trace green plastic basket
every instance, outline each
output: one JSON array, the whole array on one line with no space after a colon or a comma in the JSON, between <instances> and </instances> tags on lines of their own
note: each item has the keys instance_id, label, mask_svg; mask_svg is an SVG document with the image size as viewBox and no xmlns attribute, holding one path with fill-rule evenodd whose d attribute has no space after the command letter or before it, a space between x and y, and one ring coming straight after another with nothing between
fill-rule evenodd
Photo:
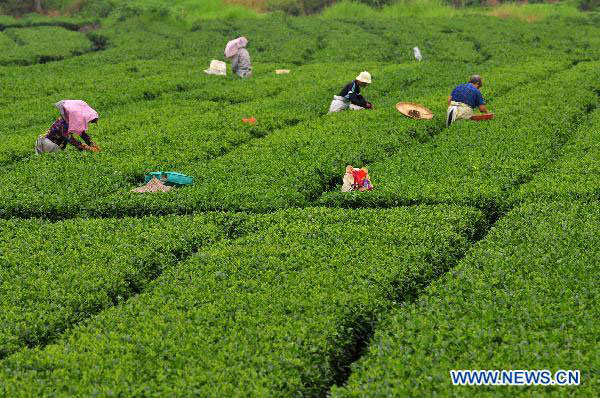
<instances>
[{"instance_id":1,"label":"green plastic basket","mask_svg":"<svg viewBox=\"0 0 600 398\"><path fill-rule=\"evenodd\" d=\"M145 183L147 183L154 177L155 177L168 186L179 186L192 185L194 182L194 178L181 173L173 172L151 172L146 174L145 179Z\"/></svg>"}]
</instances>

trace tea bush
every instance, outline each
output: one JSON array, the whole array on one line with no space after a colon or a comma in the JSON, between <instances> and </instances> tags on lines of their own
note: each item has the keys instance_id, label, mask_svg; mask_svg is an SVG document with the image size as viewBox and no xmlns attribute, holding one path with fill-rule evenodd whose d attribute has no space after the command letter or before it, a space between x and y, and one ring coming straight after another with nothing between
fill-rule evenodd
<instances>
[{"instance_id":1,"label":"tea bush","mask_svg":"<svg viewBox=\"0 0 600 398\"><path fill-rule=\"evenodd\" d=\"M187 91L143 104L134 103L106 116L112 123L106 131L100 126L93 126L92 136L103 146L104 135L110 139L105 152L96 157L69 151L55 157L31 158L20 164L8 166L19 194L11 193L6 214L68 217L77 215L79 210L94 211L93 200L111 195L117 188L123 198L123 205L111 201L114 208L125 207L131 195L128 191L142 181L144 172L162 168L176 168L201 178L207 161L226 153L244 142L269 135L272 131L298 124L322 114L327 105L316 108L307 99L324 95L325 91L317 87L305 91L300 98L297 93L280 90L291 83L302 85L313 76L313 72L280 77L269 86L260 87L261 78L251 82L239 82L236 91L231 90L231 100L235 102L226 108L228 114L223 116L223 106L219 104L228 98L228 90L220 90L219 98L211 98L210 88ZM249 105L257 101L244 102L244 95L249 99L262 91L261 108ZM255 126L243 126L241 117L256 116L260 122ZM19 138L23 143L23 151L31 151L32 137L29 141ZM333 79L333 72L321 73L323 79ZM75 200L66 202L61 198L68 194ZM59 192L48 184L62 184ZM157 108L161 110L161 116L151 114ZM4 188L9 190L13 183L7 182ZM35 170L30 167L31 161L38 165ZM123 210L104 214L123 214ZM202 77L208 82L215 77ZM267 95L273 96L271 102L266 99ZM48 179L40 179L39 175L46 175ZM47 193L38 196L35 191ZM89 182L94 180L93 189ZM221 80L218 85L227 84Z\"/></svg>"},{"instance_id":2,"label":"tea bush","mask_svg":"<svg viewBox=\"0 0 600 398\"><path fill-rule=\"evenodd\" d=\"M44 26L46 27L24 28L10 28L0 32L0 49L1 53L0 58L0 65L15 64L30 65L28 64L42 63L59 60L90 51L92 44L84 34L67 30L61 27L56 27Z\"/></svg>"},{"instance_id":3,"label":"tea bush","mask_svg":"<svg viewBox=\"0 0 600 398\"><path fill-rule=\"evenodd\" d=\"M55 395L182 395L221 396L299 395L306 396L322 394L341 373L357 341L366 336L379 315L396 302L417 293L429 280L443 273L464 253L475 233L486 225L481 213L471 209L448 206L388 210L362 210L318 209L292 210L248 219L246 229L257 231L244 237L205 248L187 261L167 270L153 282L148 292L101 314L44 349L24 350L5 359L0 368L1 392L10 396L46 394Z\"/></svg>"},{"instance_id":4,"label":"tea bush","mask_svg":"<svg viewBox=\"0 0 600 398\"><path fill-rule=\"evenodd\" d=\"M0 208L5 215L67 217L83 214L101 216L179 213L207 210L248 210L267 211L293 206L307 206L323 193L336 188L346 164L367 164L388 158L397 153L414 152L442 130L441 122L426 124L402 118L392 107L399 99L420 99L426 104L437 102L447 88L467 77L470 70L459 64L442 72L441 64L393 65L372 69L374 76L396 75L397 79L385 79L366 90L365 95L377 104L373 113L335 115L322 118L333 95L354 75L349 73L345 80L337 79L335 69L324 69L319 66L304 66L287 75L274 78L266 76L228 88L228 80L203 77L204 88L191 88L140 104L136 102L107 114L110 125L106 129L101 121L92 134L100 144L107 140L106 151L98 156L69 152L44 159L33 158L25 163L9 167L11 176L0 189L0 197L7 197ZM199 183L186 189L155 197L133 195L128 192L142 178L144 172L160 168L175 169L199 177ZM544 63L490 69L490 91L494 99L512 89L513 85L567 67L565 62ZM250 115L257 117L259 121L255 127L243 126L239 120ZM421 82L423 71L437 74L437 79ZM23 143L22 154L31 151L31 141L19 138ZM313 87L310 82L318 75L324 87ZM445 108L436 105L432 110L442 115ZM153 109L160 109L163 116L150 116ZM300 93L285 87L307 87ZM509 72L512 78L506 83L502 79ZM62 199L65 194L74 199L67 202ZM351 63L345 69L360 69ZM217 105L229 100L229 106ZM29 162L36 163L35 173ZM9 160L16 155L7 154Z\"/></svg>"},{"instance_id":5,"label":"tea bush","mask_svg":"<svg viewBox=\"0 0 600 398\"><path fill-rule=\"evenodd\" d=\"M462 395L463 389L449 391L446 365L466 359L497 368L546 363L526 360L528 353L552 364L571 363L577 352L556 330L573 330L586 371L593 374L593 329L578 304L589 307L596 252L593 246L560 277L549 266L562 270L592 238L599 190L594 176L598 125L600 30L594 16L548 18L531 23L488 16L390 17L394 12L329 13L321 17L295 18L278 13L254 18L193 19L184 7L148 6L148 13L136 6L121 8L105 20L0 17L0 82L0 162L3 172L0 194L0 386L0 396L165 396L325 396L350 376L348 387L334 389L337 395ZM34 139L59 115L52 103L65 98L83 98L101 114L89 132L104 150L97 154L68 151L40 156L33 154ZM464 122L445 129L446 99L451 90L475 72L484 76L483 94L497 118L485 123ZM249 80L203 74L212 59L223 59L226 41L241 35L249 37L254 76ZM363 93L375 110L326 115L332 96L364 69L372 72L373 82ZM162 194L135 194L128 191L141 184L146 171L176 170L196 177L195 185ZM368 166L376 189L367 193L339 193L345 165ZM400 101L420 102L435 113L433 121L416 121L400 115L393 106ZM549 304L562 324L543 319L530 296ZM518 352L516 340L532 342L539 334L541 345L529 344ZM561 306L549 292L557 296L578 303L575 307ZM595 385L586 380L581 395L592 396ZM372 355L352 366L370 344ZM415 61L412 47L419 46L424 60ZM387 344L396 335L409 346ZM274 69L292 69L289 75L274 75ZM241 119L254 116L256 125L242 124ZM493 317L496 296L502 318ZM414 367L392 369L396 360ZM451 310L441 305L459 297ZM578 267L586 271L580 279L574 275ZM527 308L530 318L513 309ZM569 204L575 199L593 204Z\"/></svg>"},{"instance_id":6,"label":"tea bush","mask_svg":"<svg viewBox=\"0 0 600 398\"><path fill-rule=\"evenodd\" d=\"M427 288L425 294L414 304L396 310L378 327L367 355L356 364L347 386L333 389L332 397L401 396L492 397L501 396L561 396L586 397L594 395L599 386L595 375L599 365L597 341L599 308L598 272L600 212L598 204L567 203L529 204L512 211L497 223L487 236L447 275ZM449 369L547 369L554 372L560 369L577 369L581 371L581 385L569 387L545 386L493 386L461 387L451 385Z\"/></svg>"},{"instance_id":7,"label":"tea bush","mask_svg":"<svg viewBox=\"0 0 600 398\"><path fill-rule=\"evenodd\" d=\"M54 339L73 325L107 308L120 304L144 290L162 272L193 253L227 236L227 225L235 221L235 217L214 214L194 218L178 217L159 218L88 220L68 221L53 223L37 220L13 220L0 222L0 259L1 301L0 322L3 326L0 332L0 358L26 346L42 345Z\"/></svg>"},{"instance_id":8,"label":"tea bush","mask_svg":"<svg viewBox=\"0 0 600 398\"><path fill-rule=\"evenodd\" d=\"M512 199L516 202L559 201L586 201L595 202L600 198L599 159L599 151L598 144L600 136L600 112L596 110L587 122L583 123L575 133L573 138L565 147L560 158L553 164L536 174L532 181L520 187Z\"/></svg>"},{"instance_id":9,"label":"tea bush","mask_svg":"<svg viewBox=\"0 0 600 398\"><path fill-rule=\"evenodd\" d=\"M415 203L467 203L486 209L495 215L502 212L510 206L510 192L531 178L551 160L557 158L563 145L571 138L578 125L587 114L598 106L598 96L597 63L581 63L569 70L561 72L547 80L517 87L491 108L499 114L497 119L487 123L464 122L455 124L429 143L391 157L385 161L373 164L370 170L377 178L381 187L368 195L331 193L324 196L320 203L332 205L357 206L391 206Z\"/></svg>"}]
</instances>

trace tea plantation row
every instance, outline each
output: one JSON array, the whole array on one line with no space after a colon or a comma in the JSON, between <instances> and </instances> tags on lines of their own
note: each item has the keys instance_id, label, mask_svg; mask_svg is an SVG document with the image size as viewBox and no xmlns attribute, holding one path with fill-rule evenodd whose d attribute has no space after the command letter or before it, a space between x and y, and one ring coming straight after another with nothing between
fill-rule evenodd
<instances>
[{"instance_id":1,"label":"tea plantation row","mask_svg":"<svg viewBox=\"0 0 600 398\"><path fill-rule=\"evenodd\" d=\"M226 237L229 223L234 223L235 216L206 215L198 218L151 218L110 220L67 221L60 223L52 223L36 220L21 220L5 221L0 224L0 259L1 301L0 322L3 326L0 332L0 357L26 346L43 345L74 324L105 308L114 306L145 289L151 280L165 270L201 247Z\"/></svg>"},{"instance_id":2,"label":"tea plantation row","mask_svg":"<svg viewBox=\"0 0 600 398\"><path fill-rule=\"evenodd\" d=\"M11 28L0 32L0 65L17 64L27 65L37 63L42 63L59 60L70 56L77 55L93 50L93 43L82 33L74 32L58 27L38 27L29 29ZM57 40L62 44L57 47Z\"/></svg>"},{"instance_id":3,"label":"tea plantation row","mask_svg":"<svg viewBox=\"0 0 600 398\"><path fill-rule=\"evenodd\" d=\"M416 303L396 310L378 327L367 354L355 366L347 387L334 389L332 397L427 396L464 397L594 397L600 389L598 370L600 366L598 343L599 328L597 320L600 315L598 282L600 275L598 265L600 241L597 231L600 226L600 207L597 203L587 204L573 203L529 204L515 209L498 222L486 237L446 276L428 287ZM451 384L449 369L547 369L554 372L560 369L581 370L580 386L516 386L458 387Z\"/></svg>"},{"instance_id":4,"label":"tea plantation row","mask_svg":"<svg viewBox=\"0 0 600 398\"><path fill-rule=\"evenodd\" d=\"M199 106L196 119L202 115L202 102L211 101L216 102L212 109L224 113L223 105L237 104L273 96L281 92L286 83L282 80L269 79L269 84L261 84L263 79L259 78L254 84L240 84L232 86L230 80L219 78L210 79L203 76L199 67L192 62L188 61L173 63L170 70L164 71L164 61L133 61L115 65L104 65L98 68L80 71L78 63L66 60L60 68L54 65L44 68L36 67L36 73L43 73L44 84L36 83L34 79L23 79L15 75L10 77L15 79L8 86L13 97L9 97L4 100L8 107L1 112L6 117L3 131L7 137L1 149L6 158L32 156L31 144L36 135L46 130L58 114L52 105L57 98L83 98L100 112L100 123L89 132L102 143L108 141L116 146L115 133L124 133L124 130L136 128L138 123L145 122L149 124L162 114L163 118L178 116L183 120L185 113L179 116L175 110L177 104L174 100L188 100L191 107L195 101ZM107 139L102 139L102 129L113 124L114 114L138 112L128 125L115 124ZM38 93L35 98L20 99L18 93L26 90L30 85L35 85ZM62 74L78 73L82 81L65 85ZM116 86L111 79L98 79L98 75L116 76L122 83ZM193 119L188 123L191 130L194 126ZM263 70L270 69L275 66L265 65ZM157 108L170 113L156 112ZM169 107L168 100L174 101Z\"/></svg>"},{"instance_id":5,"label":"tea plantation row","mask_svg":"<svg viewBox=\"0 0 600 398\"><path fill-rule=\"evenodd\" d=\"M229 221L226 216L132 220L70 221L48 224L40 221L40 234L31 235L31 222L12 222L2 225L13 238L2 244L2 253L21 260L3 275L10 288L2 299L3 344L6 353L26 343L40 343L28 337L48 337L114 302L116 306L74 327L63 337L46 347L22 350L2 361L0 368L0 394L11 396L167 395L236 396L310 396L324 393L332 383L343 378L356 346L367 337L379 316L399 302L417 294L429 281L451 268L470 246L472 238L486 226L483 215L477 210L448 206L384 210L317 209L289 210L265 216L245 216ZM63 241L47 241L44 249L28 260L25 248L38 246L46 236L70 236L79 233L82 243L64 245ZM174 253L188 253L194 245L200 251L176 267L170 267ZM148 290L123 302L135 288ZM223 237L223 223L230 238L205 246ZM23 248L12 256L18 238ZM165 270L155 281L147 281L160 270ZM23 274L9 272L22 266ZM34 275L25 271L39 269ZM189 229L203 229L193 234Z\"/></svg>"},{"instance_id":6,"label":"tea plantation row","mask_svg":"<svg viewBox=\"0 0 600 398\"><path fill-rule=\"evenodd\" d=\"M545 201L543 202L554 201L568 202L576 200L593 202L600 199L600 111L596 110L585 123L581 125L574 138L561 150L561 156L555 163L541 171L527 184L523 185L515 195L515 200L530 202Z\"/></svg>"},{"instance_id":7,"label":"tea plantation row","mask_svg":"<svg viewBox=\"0 0 600 398\"><path fill-rule=\"evenodd\" d=\"M105 152L93 156L71 152L41 159L34 157L25 162L6 167L10 175L0 188L0 213L5 216L62 218L80 215L113 216L167 213L188 213L201 210L244 210L263 211L311 204L325 191L335 189L346 164L364 165L421 151L423 145L443 129L443 121L419 123L401 117L392 107L400 99L415 99L432 106L435 112L443 115L443 104L436 105L455 81L468 74L468 68L461 66L451 69L432 63L423 65L374 66L373 73L389 77L370 89L369 97L382 108L369 113L347 114L323 118L337 80L335 70L312 66L300 67L289 76L265 75L251 82L239 82L238 91L224 88L226 81L214 82L216 77L202 77L208 87L220 91L223 98L239 98L242 102L223 106L213 101L202 101L208 89L200 88L163 96L146 102L119 107L109 113L95 136ZM526 81L543 79L568 67L566 62L540 62L491 69L488 74L490 82L490 98L501 106L506 95L518 105L519 95L529 89ZM142 180L144 172L157 169L178 170L197 177L199 184L169 194L147 197L127 192ZM583 63L573 71L568 71L547 82L537 83L539 96L567 74L574 81L587 71ZM412 83L424 72L437 75L437 79L426 84ZM260 122L254 127L242 126L240 118L255 115ZM313 87L308 84L317 74L325 87ZM385 181L386 170L377 170L374 178ZM586 94L585 85L573 86L572 90ZM31 143L19 137L25 150ZM298 93L293 88L298 86L309 86ZM258 93L262 98L253 97L250 93ZM504 79L510 72L511 80Z\"/></svg>"},{"instance_id":8,"label":"tea plantation row","mask_svg":"<svg viewBox=\"0 0 600 398\"><path fill-rule=\"evenodd\" d=\"M286 105L297 96L282 89L291 83L286 78L258 77L252 82L242 82L234 87L225 79L199 76L197 71L190 73L190 65L178 65L181 69L176 73L148 76L137 80L133 75L128 99L120 97L115 93L102 101L114 99L115 103L106 103L102 110L98 126L92 126L90 132L96 141L114 158L123 158L124 153L134 156L147 151L158 151L165 156L187 156L188 160L202 157L202 146L208 144L223 145L221 136L229 134L229 140L242 143L250 130L257 136L265 135L269 130L292 123L299 123L309 112L291 112ZM32 155L32 143L35 136L31 131L31 126L7 133L6 141L12 145L5 149L4 155L7 164L11 164L10 159L30 157L38 161ZM261 116L261 124L253 129L247 129L241 124L241 118L251 115ZM39 114L47 114L41 120L58 114L47 106L40 106ZM298 74L293 83L305 84L309 74ZM52 123L52 118L38 127L37 133L41 133ZM140 64L139 68L157 68L155 65ZM151 163L156 159L146 154L145 160ZM177 160L173 159L170 167L175 167ZM310 111L310 102L303 107ZM143 174L145 165L138 165ZM274 116L273 111L279 108L280 112ZM66 163L63 157L58 163ZM128 101L119 105L118 101ZM104 159L97 163L106 163ZM232 137L231 131L237 132ZM218 149L218 153L226 149Z\"/></svg>"},{"instance_id":9,"label":"tea plantation row","mask_svg":"<svg viewBox=\"0 0 600 398\"><path fill-rule=\"evenodd\" d=\"M274 16L247 20L201 21L189 27L140 18L107 21L89 36L55 27L6 26L0 41L7 49L18 44L10 35L40 43L3 54L7 61L40 62L49 41L44 31L71 40L69 46L50 54L65 59L29 67L1 66L0 161L4 171L0 192L0 219L0 238L0 396L430 396L596 395L597 353L597 238L593 235L599 222L596 142L600 133L600 29L584 18L549 20L532 24L494 18L321 19ZM100 122L89 131L104 150L97 155L70 150L51 156L33 156L33 141L58 115L52 104L63 98L83 98L100 112ZM583 371L583 385L576 389L471 389L451 387L448 370L454 368L571 368ZM488 123L467 122L444 129L445 101L450 89L474 72L484 75L483 93L497 119ZM226 40L241 35L249 36L255 76L249 80L204 75L211 57L221 59ZM331 97L361 70L373 73L373 83L364 93L376 110L325 116ZM130 193L147 171L178 170L197 177L195 185L164 194L142 195ZM370 193L339 194L340 179L347 163L369 167L376 189ZM424 103L437 115L431 123L403 118L392 106L401 100ZM84 39L103 42L102 50L66 59L67 52L79 53ZM420 46L425 61L415 62L410 49ZM256 126L242 125L241 117L256 116ZM290 75L275 76L276 68L292 68ZM77 217L123 217L119 218L61 220ZM501 217L488 234L489 222Z\"/></svg>"},{"instance_id":10,"label":"tea plantation row","mask_svg":"<svg viewBox=\"0 0 600 398\"><path fill-rule=\"evenodd\" d=\"M211 58L222 58L222 48L228 37L244 34L251 38L250 50L256 65L270 63L283 67L304 64L308 61L287 56L286 45L295 40L306 42L306 49L322 48L311 55L310 63L355 62L414 62L411 51L413 45L420 45L427 61L479 64L483 61L495 66L509 63L558 58L566 60L597 59L597 36L592 26L579 26L579 36L571 35L568 23L557 23L564 29L558 29L552 24L538 24L533 27L512 21L502 21L495 18L486 18L482 21L471 19L454 19L450 28L447 19L408 19L400 21L392 20L384 22L373 20L361 24L369 27L384 24L386 29L379 27L376 34L369 35L355 23L337 21L335 30L315 18L292 18L271 17L258 20L201 22L192 32L167 24L127 21L109 26L94 34L106 37L109 46L105 50L62 62L33 67L40 75L32 74L28 68L3 68L2 73L8 85L5 99L9 99L13 104L18 98L38 104L47 110L57 97L75 95L86 99L100 109L120 99L129 97L131 90L152 88L149 94L162 89L169 81L176 80L172 74L188 71L186 88L193 83ZM160 65L162 74L168 73L162 81L135 84L140 75L135 70L143 61ZM449 52L449 46L464 46L473 41L473 36L478 38L471 55L465 59L463 49L461 57ZM306 52L297 42L288 47L291 54ZM364 43L373 54L354 51L356 43ZM30 110L22 113L20 109L11 116L18 119L32 115ZM425 74L420 76L421 83L436 77ZM44 41L48 35L38 34L35 41ZM309 41L323 38L321 47ZM399 41L403 37L411 37L411 43ZM480 57L482 53L493 54L495 58ZM119 87L114 87L113 78L119 79ZM65 34L79 34L66 30ZM429 46L444 46L430 49ZM388 54L397 54L391 59Z\"/></svg>"},{"instance_id":11,"label":"tea plantation row","mask_svg":"<svg viewBox=\"0 0 600 398\"><path fill-rule=\"evenodd\" d=\"M358 206L394 206L415 203L465 203L489 210L494 213L500 213L512 206L511 192L521 184L528 181L551 161L561 155L561 149L569 140L576 139L585 129L577 131L577 125L584 123L589 114L599 105L600 71L598 63L582 63L569 70L558 74L547 81L527 84L517 88L497 103L501 113L493 123L455 125L435 138L432 142L401 153L384 161L374 163L370 170L380 181L380 188L369 195L343 195L336 192L323 197L321 203L329 205Z\"/></svg>"}]
</instances>

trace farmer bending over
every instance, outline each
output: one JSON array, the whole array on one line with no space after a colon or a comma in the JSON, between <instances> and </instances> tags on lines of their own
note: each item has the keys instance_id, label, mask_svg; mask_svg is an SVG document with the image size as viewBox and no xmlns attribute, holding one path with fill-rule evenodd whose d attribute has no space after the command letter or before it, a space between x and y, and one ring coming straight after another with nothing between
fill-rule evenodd
<instances>
[{"instance_id":1,"label":"farmer bending over","mask_svg":"<svg viewBox=\"0 0 600 398\"><path fill-rule=\"evenodd\" d=\"M472 75L468 83L462 84L456 87L448 98L447 121L447 127L457 120L464 119L469 119L473 114L473 109L478 108L483 113L489 113L485 105L485 101L482 96L481 92L479 90L482 86L482 78L478 75Z\"/></svg>"},{"instance_id":2,"label":"farmer bending over","mask_svg":"<svg viewBox=\"0 0 600 398\"><path fill-rule=\"evenodd\" d=\"M365 99L360 93L360 87L367 87L371 82L371 76L369 72L363 71L356 78L356 79L346 85L338 95L334 95L328 113L339 112L348 109L356 110L369 109L373 109L373 105L365 100Z\"/></svg>"},{"instance_id":3,"label":"farmer bending over","mask_svg":"<svg viewBox=\"0 0 600 398\"><path fill-rule=\"evenodd\" d=\"M37 155L46 152L57 152L66 148L67 144L71 144L81 151L86 151L99 152L100 148L92 141L90 136L86 132L88 128L88 123L96 123L98 119L98 113L82 100L63 100L55 104L62 116L58 118L46 133L39 136L36 142L35 149ZM79 141L75 136L79 136L84 142Z\"/></svg>"},{"instance_id":4,"label":"farmer bending over","mask_svg":"<svg viewBox=\"0 0 600 398\"><path fill-rule=\"evenodd\" d=\"M252 68L249 54L246 48L248 41L245 37L239 37L239 38L229 41L226 46L225 52L225 56L231 60L232 64L232 71L240 77L244 78L252 76Z\"/></svg>"}]
</instances>

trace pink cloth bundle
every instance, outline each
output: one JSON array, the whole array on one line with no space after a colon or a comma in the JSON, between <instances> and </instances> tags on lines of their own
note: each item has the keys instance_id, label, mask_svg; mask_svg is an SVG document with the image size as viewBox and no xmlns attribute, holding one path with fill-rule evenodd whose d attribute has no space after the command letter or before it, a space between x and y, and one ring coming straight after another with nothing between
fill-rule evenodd
<instances>
[{"instance_id":1,"label":"pink cloth bundle","mask_svg":"<svg viewBox=\"0 0 600 398\"><path fill-rule=\"evenodd\" d=\"M229 41L226 46L225 51L225 56L229 58L234 56L238 53L238 49L246 47L248 40L244 37L239 37L239 38Z\"/></svg>"},{"instance_id":2,"label":"pink cloth bundle","mask_svg":"<svg viewBox=\"0 0 600 398\"><path fill-rule=\"evenodd\" d=\"M93 120L98 119L98 113L84 101L80 100L63 100L56 103L55 105L59 110L64 119L68 125L68 131L80 135L88 129L88 124Z\"/></svg>"}]
</instances>

